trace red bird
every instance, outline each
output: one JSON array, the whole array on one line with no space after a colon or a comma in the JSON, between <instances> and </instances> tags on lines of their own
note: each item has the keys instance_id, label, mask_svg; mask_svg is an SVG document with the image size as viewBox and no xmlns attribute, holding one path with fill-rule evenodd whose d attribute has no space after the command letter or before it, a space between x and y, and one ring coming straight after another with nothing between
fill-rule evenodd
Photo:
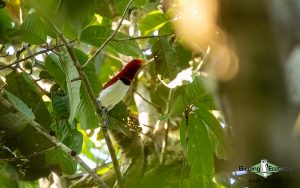
<instances>
[{"instance_id":1,"label":"red bird","mask_svg":"<svg viewBox=\"0 0 300 188\"><path fill-rule=\"evenodd\" d=\"M124 98L130 87L131 82L134 78L135 75L144 63L144 61L142 60L132 60L115 76L106 83L101 91L97 100L98 100L100 105L103 110L104 107L105 112L109 111L110 110L118 103Z\"/></svg>"}]
</instances>

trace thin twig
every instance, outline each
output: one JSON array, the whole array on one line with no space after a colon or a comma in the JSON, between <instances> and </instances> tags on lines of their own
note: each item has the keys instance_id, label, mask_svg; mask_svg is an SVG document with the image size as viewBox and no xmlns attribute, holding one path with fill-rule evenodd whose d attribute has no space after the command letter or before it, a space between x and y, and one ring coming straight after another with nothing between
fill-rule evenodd
<instances>
[{"instance_id":1,"label":"thin twig","mask_svg":"<svg viewBox=\"0 0 300 188\"><path fill-rule=\"evenodd\" d=\"M122 24L123 21L125 17L126 13L128 10L130 6L133 2L135 0L130 0L127 5L121 17L121 19L117 27L114 31L104 42L98 49L86 62L83 66L84 67L85 67L98 55L101 51L114 37L117 33Z\"/></svg>"},{"instance_id":2,"label":"thin twig","mask_svg":"<svg viewBox=\"0 0 300 188\"><path fill-rule=\"evenodd\" d=\"M58 147L59 146L55 146L41 151L39 152L34 153L30 155L18 157L8 158L4 159L0 159L0 162L11 161L15 161L19 160L24 159L32 158L38 155L40 155L52 150Z\"/></svg>"},{"instance_id":3,"label":"thin twig","mask_svg":"<svg viewBox=\"0 0 300 188\"><path fill-rule=\"evenodd\" d=\"M8 57L10 55L8 51L5 55L0 55L0 58Z\"/></svg>"},{"instance_id":4,"label":"thin twig","mask_svg":"<svg viewBox=\"0 0 300 188\"><path fill-rule=\"evenodd\" d=\"M26 57L22 59L18 59L13 63L7 65L1 66L0 65L0 70L7 69L5 68L10 68L14 65L27 60L32 58L40 54L46 53L50 51L52 51L57 48L60 47L64 46L64 44L59 44L61 45L57 45L47 49L43 50L40 51ZM72 42L74 41L69 41Z\"/></svg>"},{"instance_id":5,"label":"thin twig","mask_svg":"<svg viewBox=\"0 0 300 188\"><path fill-rule=\"evenodd\" d=\"M0 54L2 52L5 47L6 41L4 41L0 49Z\"/></svg>"},{"instance_id":6,"label":"thin twig","mask_svg":"<svg viewBox=\"0 0 300 188\"><path fill-rule=\"evenodd\" d=\"M76 174L65 176L66 179L71 180L77 179L83 177L81 176L87 175L86 172L81 172ZM96 172L103 168L110 166L108 165L113 165L111 164L113 163L109 162L107 163L106 163L100 166L98 166L92 169L92 170Z\"/></svg>"},{"instance_id":7,"label":"thin twig","mask_svg":"<svg viewBox=\"0 0 300 188\"><path fill-rule=\"evenodd\" d=\"M143 100L155 108L159 109L160 111L161 109L161 107L153 103L144 97L136 90L133 91L138 95L138 96L142 98L142 100Z\"/></svg>"},{"instance_id":8,"label":"thin twig","mask_svg":"<svg viewBox=\"0 0 300 188\"><path fill-rule=\"evenodd\" d=\"M171 34L160 35L154 36L156 35L146 36L133 37L127 38L118 38L120 39L116 38L112 39L112 41L122 41L135 40L139 40L153 38L157 38L162 37L169 36L173 35L173 33Z\"/></svg>"},{"instance_id":9,"label":"thin twig","mask_svg":"<svg viewBox=\"0 0 300 188\"><path fill-rule=\"evenodd\" d=\"M49 20L46 16L41 13L40 13L45 21L48 22L58 36L62 41L69 55L72 60L74 65L77 70L86 91L100 119L102 119L102 114L100 109L98 103L97 99L93 92L92 88L87 77L74 52L73 49L68 42L59 29ZM110 153L110 156L112 160L119 188L123 188L124 187L121 173L120 168L117 157L116 158L115 150L114 148L107 129L104 125L105 124L101 124L102 130L106 144Z\"/></svg>"},{"instance_id":10,"label":"thin twig","mask_svg":"<svg viewBox=\"0 0 300 188\"><path fill-rule=\"evenodd\" d=\"M166 157L166 150L168 143L168 136L170 124L170 121L169 118L165 124L165 128L164 126L165 131L164 138L162 145L161 156L161 165L163 165L165 161ZM170 113L171 106L171 102L173 94L173 89L170 89L169 92L168 99L168 103L166 111L165 111L166 113Z\"/></svg>"}]
</instances>

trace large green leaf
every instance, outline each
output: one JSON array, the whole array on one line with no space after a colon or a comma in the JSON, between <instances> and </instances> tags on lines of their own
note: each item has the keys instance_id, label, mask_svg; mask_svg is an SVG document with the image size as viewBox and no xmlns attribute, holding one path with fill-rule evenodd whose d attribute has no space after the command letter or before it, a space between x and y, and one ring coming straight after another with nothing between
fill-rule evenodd
<instances>
[{"instance_id":1,"label":"large green leaf","mask_svg":"<svg viewBox=\"0 0 300 188\"><path fill-rule=\"evenodd\" d=\"M68 118L70 115L70 110L69 99L68 95L59 95L58 96L57 91L52 91L51 95L51 99L53 111L54 113L55 119L68 119ZM55 89L52 89L54 86L50 89L53 90ZM58 88L57 88L58 90L60 89Z\"/></svg>"},{"instance_id":2,"label":"large green leaf","mask_svg":"<svg viewBox=\"0 0 300 188\"><path fill-rule=\"evenodd\" d=\"M112 75L116 74L116 72L120 71L123 67L122 63L114 58L107 56L105 56L105 60L100 63L99 64L98 76L102 83L106 83Z\"/></svg>"},{"instance_id":3,"label":"large green leaf","mask_svg":"<svg viewBox=\"0 0 300 188\"><path fill-rule=\"evenodd\" d=\"M69 99L70 107L70 112L69 123L72 123L76 115L77 109L79 105L80 101L80 91L81 81L77 80L75 80L79 78L79 75L68 53L63 49L61 50L63 51L61 55L62 61L61 65L63 70L66 75L67 86Z\"/></svg>"},{"instance_id":4,"label":"large green leaf","mask_svg":"<svg viewBox=\"0 0 300 188\"><path fill-rule=\"evenodd\" d=\"M157 30L158 30L158 34L162 35L163 34L171 34L172 32L172 25L168 17L160 11L158 10L156 10L149 13L139 22L138 26L142 33L142 35L148 35Z\"/></svg>"},{"instance_id":5,"label":"large green leaf","mask_svg":"<svg viewBox=\"0 0 300 188\"><path fill-rule=\"evenodd\" d=\"M152 48L152 52L154 57L156 68L157 73L162 75L163 79L164 78L172 79L175 78L178 72L177 66L178 60L178 58L175 50L171 45L167 38L165 37L161 37L153 44Z\"/></svg>"},{"instance_id":6,"label":"large green leaf","mask_svg":"<svg viewBox=\"0 0 300 188\"><path fill-rule=\"evenodd\" d=\"M19 112L21 112L29 121L33 121L35 118L35 116L33 112L28 107L24 102L14 95L9 92L5 90L5 94L6 94L9 100Z\"/></svg>"},{"instance_id":7,"label":"large green leaf","mask_svg":"<svg viewBox=\"0 0 300 188\"><path fill-rule=\"evenodd\" d=\"M44 23L41 21L40 16L39 16L34 12L27 16L23 24L21 25L20 32L14 33L17 34L21 34L18 36L22 38L20 39L31 44L41 44L46 42L47 35L47 31Z\"/></svg>"},{"instance_id":8,"label":"large green leaf","mask_svg":"<svg viewBox=\"0 0 300 188\"><path fill-rule=\"evenodd\" d=\"M90 26L82 31L81 38L80 36L81 41L95 46L100 47L103 43L114 31L109 28L110 27L102 26ZM126 41L112 41L107 45L117 52L125 55L132 56L137 56L141 55L142 52L138 44L135 40L130 40ZM118 31L115 37L117 39L121 39L128 38L130 37L126 35Z\"/></svg>"},{"instance_id":9,"label":"large green leaf","mask_svg":"<svg viewBox=\"0 0 300 188\"><path fill-rule=\"evenodd\" d=\"M59 57L56 54L52 53L48 55L45 60L45 66L48 72L55 80L58 85L66 92L67 92L67 88L66 75L63 70L62 67Z\"/></svg>"},{"instance_id":10,"label":"large green leaf","mask_svg":"<svg viewBox=\"0 0 300 188\"><path fill-rule=\"evenodd\" d=\"M129 1L130 0L113 0L115 8L115 9L120 16L124 11Z\"/></svg>"},{"instance_id":11,"label":"large green leaf","mask_svg":"<svg viewBox=\"0 0 300 188\"><path fill-rule=\"evenodd\" d=\"M11 19L9 15L4 9L0 9L0 43L2 39L3 40L6 40L8 37L8 33L7 29L11 28L12 27L12 23Z\"/></svg>"},{"instance_id":12,"label":"large green leaf","mask_svg":"<svg viewBox=\"0 0 300 188\"><path fill-rule=\"evenodd\" d=\"M45 162L48 167L53 169L57 169L57 166L63 172L67 174L73 174L75 173L77 168L77 164L74 160L70 160L70 157L65 154L61 149L57 148L46 153L45 156Z\"/></svg>"},{"instance_id":13,"label":"large green leaf","mask_svg":"<svg viewBox=\"0 0 300 188\"><path fill-rule=\"evenodd\" d=\"M227 159L228 157L228 145L227 140L225 136L225 129L223 128L222 127L220 123L215 117L212 113L204 109L198 109L194 112L196 112L198 116L207 126L208 131L210 136L211 141L213 144L214 150L217 157L221 159Z\"/></svg>"},{"instance_id":14,"label":"large green leaf","mask_svg":"<svg viewBox=\"0 0 300 188\"><path fill-rule=\"evenodd\" d=\"M190 67L189 62L192 58L192 51L193 50L189 49L183 45L183 41L182 40L178 40L177 42L176 40L175 47L178 57L178 63L179 61L178 65L181 69L185 69Z\"/></svg>"},{"instance_id":15,"label":"large green leaf","mask_svg":"<svg viewBox=\"0 0 300 188\"><path fill-rule=\"evenodd\" d=\"M101 82L100 81L97 76L95 66L93 63L89 63L84 69L84 71L89 81L90 85L92 88L95 95L98 95L102 86ZM76 48L75 47L74 51L77 58L81 65L82 65L88 60L88 56L85 54L80 50Z\"/></svg>"},{"instance_id":16,"label":"large green leaf","mask_svg":"<svg viewBox=\"0 0 300 188\"><path fill-rule=\"evenodd\" d=\"M81 86L80 91L80 95L81 99L76 112L76 117L79 121L82 129L93 129L99 127L99 119L95 109L84 87L85 86Z\"/></svg>"},{"instance_id":17,"label":"large green leaf","mask_svg":"<svg viewBox=\"0 0 300 188\"><path fill-rule=\"evenodd\" d=\"M49 129L51 124L51 119L45 103L42 98L41 94L38 89L35 82L32 79L32 78L25 73L19 73L15 71L13 71L6 77L7 85L6 90L7 90L21 100L31 109L34 114L36 118L35 122L37 122L46 128Z\"/></svg>"},{"instance_id":18,"label":"large green leaf","mask_svg":"<svg viewBox=\"0 0 300 188\"><path fill-rule=\"evenodd\" d=\"M190 168L190 172L189 177L191 187L197 187L210 188L215 187L213 181L214 171L213 148L206 126L196 113L191 113L188 117L188 121L183 120L181 124L181 139L186 151L187 159L188 164Z\"/></svg>"},{"instance_id":19,"label":"large green leaf","mask_svg":"<svg viewBox=\"0 0 300 188\"><path fill-rule=\"evenodd\" d=\"M6 188L4 187L14 188L18 188L18 175L16 171L11 165L7 164L0 164L0 177L1 187Z\"/></svg>"},{"instance_id":20,"label":"large green leaf","mask_svg":"<svg viewBox=\"0 0 300 188\"><path fill-rule=\"evenodd\" d=\"M90 129L99 127L99 119L95 109L87 92L83 85L82 85L80 89L80 97L81 99L76 112L76 117L79 121L82 128L85 129ZM98 95L102 86L96 74L96 70L95 69L94 64L90 64L86 67L85 67L84 71L88 78L90 85L93 89L94 95ZM87 61L88 57L83 52L78 49L74 49L75 54L80 64L84 64Z\"/></svg>"},{"instance_id":21,"label":"large green leaf","mask_svg":"<svg viewBox=\"0 0 300 188\"><path fill-rule=\"evenodd\" d=\"M202 82L201 78L197 76L197 77L194 78L193 82L188 85L187 86L185 93L185 98L186 102L188 105L192 105L192 104L198 107L199 108L210 109L215 109L214 101L212 96L208 92L205 88L204 84Z\"/></svg>"},{"instance_id":22,"label":"large green leaf","mask_svg":"<svg viewBox=\"0 0 300 188\"><path fill-rule=\"evenodd\" d=\"M75 125L75 123L73 123L73 126L67 122L68 121L61 119L63 120L58 120L53 124L52 125L52 130L55 131L56 131L56 137L63 143L67 146L74 151L75 151L78 153L82 152L81 151L82 146L83 138L82 134L78 131Z\"/></svg>"},{"instance_id":23,"label":"large green leaf","mask_svg":"<svg viewBox=\"0 0 300 188\"><path fill-rule=\"evenodd\" d=\"M181 115L187 108L191 107L191 105L204 110L211 110L215 109L215 105L214 103L213 96L209 93L208 93L203 84L200 77L195 77L192 83L189 84L185 86L179 87L176 91L174 95L175 101L172 103L170 112L169 113L165 118L170 118L173 114L174 116Z\"/></svg>"}]
</instances>

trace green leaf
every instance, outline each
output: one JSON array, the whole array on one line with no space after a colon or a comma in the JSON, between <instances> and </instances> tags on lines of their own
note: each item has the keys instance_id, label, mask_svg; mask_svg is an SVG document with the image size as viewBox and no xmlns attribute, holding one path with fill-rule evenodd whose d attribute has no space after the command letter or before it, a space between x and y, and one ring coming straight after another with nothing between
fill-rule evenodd
<instances>
[{"instance_id":1,"label":"green leaf","mask_svg":"<svg viewBox=\"0 0 300 188\"><path fill-rule=\"evenodd\" d=\"M184 98L181 94L177 99L174 105L173 105L169 114L172 115L181 114L186 110L187 106L185 102Z\"/></svg>"},{"instance_id":2,"label":"green leaf","mask_svg":"<svg viewBox=\"0 0 300 188\"><path fill-rule=\"evenodd\" d=\"M85 129L90 129L99 127L99 119L95 109L88 94L83 85L82 85L80 89L80 97L81 99L76 112L76 117L79 121L82 128ZM92 63L85 67L84 71L87 76L94 93L94 95L98 95L102 86L96 74L96 71L94 65ZM74 49L74 52L80 63L80 64L84 64L88 59L88 56L78 49Z\"/></svg>"},{"instance_id":3,"label":"green leaf","mask_svg":"<svg viewBox=\"0 0 300 188\"><path fill-rule=\"evenodd\" d=\"M124 11L129 1L130 0L113 0L114 2L115 8L118 14L121 15Z\"/></svg>"},{"instance_id":4,"label":"green leaf","mask_svg":"<svg viewBox=\"0 0 300 188\"><path fill-rule=\"evenodd\" d=\"M27 105L29 109L31 109L34 114L36 118L35 121L46 128L49 129L51 124L51 119L46 105L42 98L41 94L37 87L36 83L32 80L32 78L25 73L19 73L15 71L13 71L7 76L6 77L7 84L6 89L8 91L17 97L21 100Z\"/></svg>"},{"instance_id":5,"label":"green leaf","mask_svg":"<svg viewBox=\"0 0 300 188\"><path fill-rule=\"evenodd\" d=\"M70 112L69 123L72 123L76 115L77 109L79 107L80 99L80 93L81 81L78 80L74 81L74 79L78 79L79 77L79 75L68 53L64 50L63 51L61 58L62 56L62 64L61 62L62 68L63 70L66 75L67 86L69 99L70 107Z\"/></svg>"},{"instance_id":6,"label":"green leaf","mask_svg":"<svg viewBox=\"0 0 300 188\"><path fill-rule=\"evenodd\" d=\"M95 46L100 47L103 43L114 31L109 28L110 27L102 26L90 26L83 30L80 39L84 42ZM130 56L134 56L136 57L142 54L142 52L138 44L135 40L130 40L126 41L111 41L108 45L108 47L112 48L114 50L119 53ZM121 39L128 38L130 37L126 35L118 31L115 37L117 39Z\"/></svg>"},{"instance_id":7,"label":"green leaf","mask_svg":"<svg viewBox=\"0 0 300 188\"><path fill-rule=\"evenodd\" d=\"M40 187L38 181L21 181L17 182L19 183L19 188L39 188Z\"/></svg>"},{"instance_id":8,"label":"green leaf","mask_svg":"<svg viewBox=\"0 0 300 188\"><path fill-rule=\"evenodd\" d=\"M83 135L77 130L75 126L70 125L67 121L63 120L59 120L57 121L52 126L52 130L55 131L56 131L56 137L63 143L71 149L79 154L81 152L83 140Z\"/></svg>"},{"instance_id":9,"label":"green leaf","mask_svg":"<svg viewBox=\"0 0 300 188\"><path fill-rule=\"evenodd\" d=\"M5 10L6 9L0 9L0 43L2 39L3 40L7 40L8 38L8 29L12 27L12 21L9 15Z\"/></svg>"},{"instance_id":10,"label":"green leaf","mask_svg":"<svg viewBox=\"0 0 300 188\"><path fill-rule=\"evenodd\" d=\"M213 148L206 126L196 114L194 112L188 116L188 126L185 120L182 121L181 126L181 139L185 146L187 146L186 151L188 164L190 168L189 180L190 180L191 187L199 187L208 188L215 187L213 181L214 171Z\"/></svg>"},{"instance_id":11,"label":"green leaf","mask_svg":"<svg viewBox=\"0 0 300 188\"><path fill-rule=\"evenodd\" d=\"M109 80L110 76L114 75L116 72L120 71L123 67L122 63L114 58L107 56L105 56L105 58L103 62L99 63L100 64L99 67L98 76L102 83L106 83Z\"/></svg>"},{"instance_id":12,"label":"green leaf","mask_svg":"<svg viewBox=\"0 0 300 188\"><path fill-rule=\"evenodd\" d=\"M50 151L45 154L45 161L46 165L53 169L59 167L59 170L60 168L62 172L70 175L75 173L77 168L77 164L74 160L70 160L70 159L62 150L57 148Z\"/></svg>"},{"instance_id":13,"label":"green leaf","mask_svg":"<svg viewBox=\"0 0 300 188\"><path fill-rule=\"evenodd\" d=\"M185 97L188 103L193 104L197 103L197 100L202 97L206 94L206 91L202 82L200 78L199 77L195 77L192 83L187 86L185 94Z\"/></svg>"},{"instance_id":14,"label":"green leaf","mask_svg":"<svg viewBox=\"0 0 300 188\"><path fill-rule=\"evenodd\" d=\"M93 90L95 96L96 94L96 97L99 93L102 86L101 82L100 81L97 76L95 66L93 63L89 63L84 69L84 71L86 75ZM81 65L82 65L88 60L88 56L85 54L80 50L76 48L74 48L74 52L77 58Z\"/></svg>"},{"instance_id":15,"label":"green leaf","mask_svg":"<svg viewBox=\"0 0 300 188\"><path fill-rule=\"evenodd\" d=\"M5 164L0 164L0 177L1 187L6 188L4 187L14 188L18 188L18 176L17 172L11 165Z\"/></svg>"},{"instance_id":16,"label":"green leaf","mask_svg":"<svg viewBox=\"0 0 300 188\"><path fill-rule=\"evenodd\" d=\"M69 99L68 95L62 96L55 94L57 93L52 93L51 98L52 105L54 114L55 115L55 119L59 119L61 118L65 119L69 117L70 115L70 110Z\"/></svg>"},{"instance_id":17,"label":"green leaf","mask_svg":"<svg viewBox=\"0 0 300 188\"><path fill-rule=\"evenodd\" d=\"M170 44L167 38L165 37L161 37L153 44L152 49L152 51L154 58L157 73L162 75L162 78L167 78L171 79L175 78L178 72L177 68L176 68L178 61L177 55L175 50Z\"/></svg>"},{"instance_id":18,"label":"green leaf","mask_svg":"<svg viewBox=\"0 0 300 188\"><path fill-rule=\"evenodd\" d=\"M24 102L14 95L9 92L10 91L5 90L5 94L6 94L10 102L14 105L16 109L24 115L29 121L33 121L35 118L35 116L33 112L28 107Z\"/></svg>"},{"instance_id":19,"label":"green leaf","mask_svg":"<svg viewBox=\"0 0 300 188\"><path fill-rule=\"evenodd\" d=\"M189 62L192 58L192 51L184 46L181 40L180 40L175 43L175 47L178 57L178 63L179 61L178 65L181 69L185 69L190 67Z\"/></svg>"},{"instance_id":20,"label":"green leaf","mask_svg":"<svg viewBox=\"0 0 300 188\"><path fill-rule=\"evenodd\" d=\"M76 117L79 121L82 129L86 130L87 129L93 129L99 127L99 119L95 109L84 87L82 86L81 85L80 91L80 95L81 99L78 106L76 113Z\"/></svg>"},{"instance_id":21,"label":"green leaf","mask_svg":"<svg viewBox=\"0 0 300 188\"><path fill-rule=\"evenodd\" d=\"M192 83L188 84L185 92L185 96L186 104L187 102L190 106L192 104L199 108L208 109L215 109L215 105L214 103L213 96L207 92L200 77L196 76L198 77L195 77Z\"/></svg>"},{"instance_id":22,"label":"green leaf","mask_svg":"<svg viewBox=\"0 0 300 188\"><path fill-rule=\"evenodd\" d=\"M173 32L172 29L172 25L167 16L160 11L158 9L147 14L146 17L139 22L138 26L142 33L142 35L148 35L157 30L159 31L159 35L165 34L169 34Z\"/></svg>"},{"instance_id":23,"label":"green leaf","mask_svg":"<svg viewBox=\"0 0 300 188\"><path fill-rule=\"evenodd\" d=\"M59 57L56 54L52 53L48 55L45 60L45 65L46 69L51 76L55 79L56 83L60 85L61 88L65 91L67 91L67 88L66 75L63 70L61 65Z\"/></svg>"},{"instance_id":24,"label":"green leaf","mask_svg":"<svg viewBox=\"0 0 300 188\"><path fill-rule=\"evenodd\" d=\"M207 126L210 137L213 144L215 153L218 158L223 159L228 159L228 145L227 140L225 136L225 131L222 127L220 123L211 112L208 111L203 109L197 109L195 112L197 113L199 117Z\"/></svg>"},{"instance_id":25,"label":"green leaf","mask_svg":"<svg viewBox=\"0 0 300 188\"><path fill-rule=\"evenodd\" d=\"M32 13L27 15L27 16L24 22L21 26L20 31L21 40L31 44L42 44L46 42L47 35L47 31L44 23L41 21L40 16L39 16L34 12Z\"/></svg>"},{"instance_id":26,"label":"green leaf","mask_svg":"<svg viewBox=\"0 0 300 188\"><path fill-rule=\"evenodd\" d=\"M49 71L42 70L39 75L39 78L42 79L49 79L50 80L54 78L47 72Z\"/></svg>"}]
</instances>

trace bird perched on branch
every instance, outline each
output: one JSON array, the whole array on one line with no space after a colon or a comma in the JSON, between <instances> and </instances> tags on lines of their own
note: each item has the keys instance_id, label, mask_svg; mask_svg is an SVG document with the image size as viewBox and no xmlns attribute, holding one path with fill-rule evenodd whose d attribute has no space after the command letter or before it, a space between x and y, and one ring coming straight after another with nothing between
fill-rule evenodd
<instances>
[{"instance_id":1,"label":"bird perched on branch","mask_svg":"<svg viewBox=\"0 0 300 188\"><path fill-rule=\"evenodd\" d=\"M100 92L99 96L97 99L101 108L105 113L106 124L107 126L107 112L110 110L118 103L124 98L130 87L130 85L135 76L135 75L140 68L144 65L144 61L136 59L131 61L116 75L108 81Z\"/></svg>"}]
</instances>

